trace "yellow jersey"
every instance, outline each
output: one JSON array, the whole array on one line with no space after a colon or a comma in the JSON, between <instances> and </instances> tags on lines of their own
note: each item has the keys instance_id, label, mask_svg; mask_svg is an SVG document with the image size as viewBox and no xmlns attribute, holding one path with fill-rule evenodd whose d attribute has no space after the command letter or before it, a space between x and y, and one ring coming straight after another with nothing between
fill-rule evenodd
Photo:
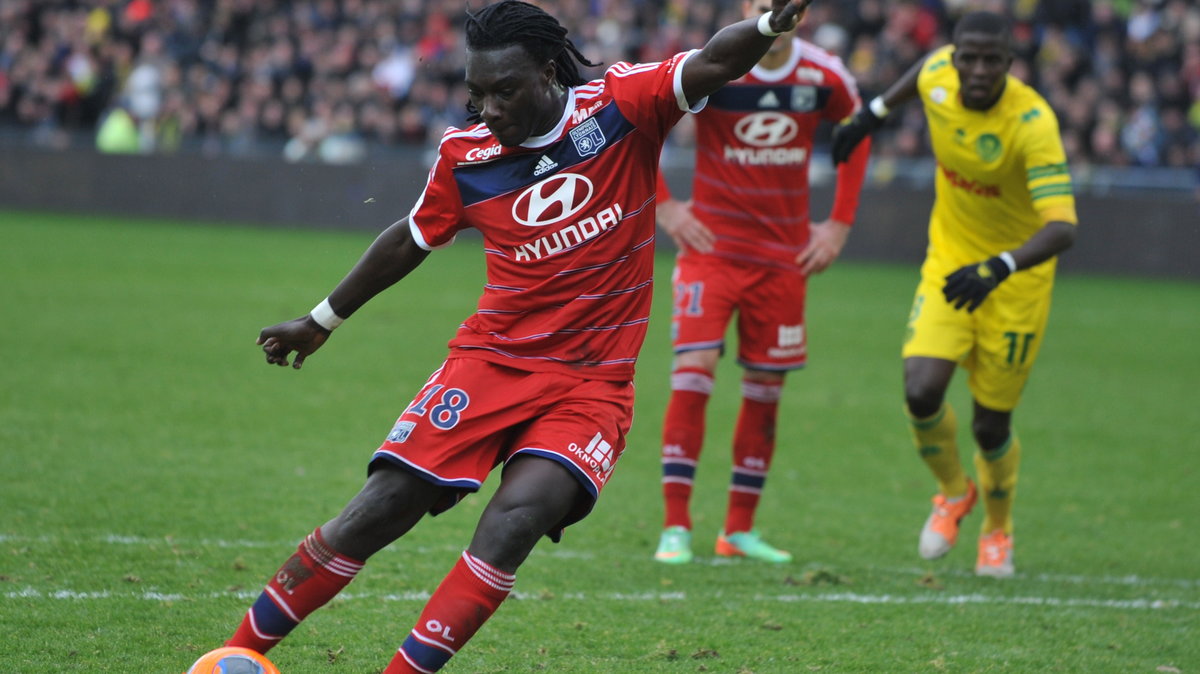
<instances>
[{"instance_id":1,"label":"yellow jersey","mask_svg":"<svg viewBox=\"0 0 1200 674\"><path fill-rule=\"evenodd\" d=\"M946 272L1018 247L1051 220L1077 224L1071 180L1055 114L1039 93L1009 74L1002 96L989 110L979 111L965 108L959 98L960 78L952 63L953 45L934 50L926 59L917 82L928 123L933 151L937 161L936 196L930 223L929 262ZM1052 281L1056 259L1052 259L1020 274L1030 280Z\"/></svg>"}]
</instances>

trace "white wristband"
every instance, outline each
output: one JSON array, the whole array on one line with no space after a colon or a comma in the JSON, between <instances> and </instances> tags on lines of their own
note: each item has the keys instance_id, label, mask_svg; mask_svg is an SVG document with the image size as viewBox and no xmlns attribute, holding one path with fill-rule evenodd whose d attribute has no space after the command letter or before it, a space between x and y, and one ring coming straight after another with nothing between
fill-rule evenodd
<instances>
[{"instance_id":1,"label":"white wristband","mask_svg":"<svg viewBox=\"0 0 1200 674\"><path fill-rule=\"evenodd\" d=\"M880 95L870 101L868 105L869 109L877 118L882 119L888 115L890 111Z\"/></svg>"},{"instance_id":2,"label":"white wristband","mask_svg":"<svg viewBox=\"0 0 1200 674\"><path fill-rule=\"evenodd\" d=\"M773 31L770 25L770 21L771 13L769 12L761 15L756 26L761 34L767 37L777 37L782 33Z\"/></svg>"},{"instance_id":3,"label":"white wristband","mask_svg":"<svg viewBox=\"0 0 1200 674\"><path fill-rule=\"evenodd\" d=\"M1001 253L997 256L1007 265L1011 273L1017 271L1017 265L1013 257L1010 252L1006 251Z\"/></svg>"},{"instance_id":4,"label":"white wristband","mask_svg":"<svg viewBox=\"0 0 1200 674\"><path fill-rule=\"evenodd\" d=\"M331 331L338 327L344 320L343 318L338 316L331 307L327 297L310 312L310 316L322 327Z\"/></svg>"}]
</instances>

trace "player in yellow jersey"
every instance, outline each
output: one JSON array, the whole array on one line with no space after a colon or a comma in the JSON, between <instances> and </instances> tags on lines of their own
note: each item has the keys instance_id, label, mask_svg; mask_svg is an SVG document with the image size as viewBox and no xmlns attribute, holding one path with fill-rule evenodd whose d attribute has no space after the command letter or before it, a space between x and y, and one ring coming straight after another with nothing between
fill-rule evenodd
<instances>
[{"instance_id":1,"label":"player in yellow jersey","mask_svg":"<svg viewBox=\"0 0 1200 674\"><path fill-rule=\"evenodd\" d=\"M856 145L880 125L890 109L919 96L924 106L937 165L936 198L930 220L928 249L902 349L907 412L917 450L938 481L939 492L919 538L918 553L927 560L944 556L956 542L960 523L982 495L985 509L976 567L976 574L1004 578L1014 574L1011 511L1022 449L1010 421L1043 340L1049 310L1057 255L1073 245L1077 222L1069 173L1054 113L1038 93L1007 73L1012 60L1010 26L1004 17L984 11L964 15L954 28L953 44L933 51L834 133L833 161L844 161ZM979 448L975 460L980 490L966 477L958 455L956 418L944 395L958 365L967 369L974 403L972 431Z\"/></svg>"}]
</instances>

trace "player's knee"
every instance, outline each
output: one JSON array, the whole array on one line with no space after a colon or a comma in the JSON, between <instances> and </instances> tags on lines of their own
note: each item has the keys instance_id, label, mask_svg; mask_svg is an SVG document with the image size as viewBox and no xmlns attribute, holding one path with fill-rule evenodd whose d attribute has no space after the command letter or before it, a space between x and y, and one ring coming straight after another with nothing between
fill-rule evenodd
<instances>
[{"instance_id":1,"label":"player's knee","mask_svg":"<svg viewBox=\"0 0 1200 674\"><path fill-rule=\"evenodd\" d=\"M701 349L699 350L687 351L676 354L673 365L673 370L685 369L704 370L711 376L716 370L720 354L720 349Z\"/></svg>"},{"instance_id":2,"label":"player's knee","mask_svg":"<svg viewBox=\"0 0 1200 674\"><path fill-rule=\"evenodd\" d=\"M566 513L551 512L549 504L542 502L492 504L486 509L470 546L472 554L502 569L513 571L521 564L542 536L564 517Z\"/></svg>"},{"instance_id":3,"label":"player's knee","mask_svg":"<svg viewBox=\"0 0 1200 674\"><path fill-rule=\"evenodd\" d=\"M987 418L982 419L976 418L972 425L973 434L979 446L985 450L992 450L998 448L1008 441L1011 431L1006 422L1000 420Z\"/></svg>"},{"instance_id":4,"label":"player's knee","mask_svg":"<svg viewBox=\"0 0 1200 674\"><path fill-rule=\"evenodd\" d=\"M385 545L396 537L423 513L427 511L435 494L436 487L400 469L387 468L374 471L363 488L328 526L327 540L340 550L334 539L343 545L368 549Z\"/></svg>"},{"instance_id":5,"label":"player's knee","mask_svg":"<svg viewBox=\"0 0 1200 674\"><path fill-rule=\"evenodd\" d=\"M936 414L941 407L944 396L944 391L938 387L931 386L924 382L909 380L905 381L905 400L909 413L916 418L926 418Z\"/></svg>"}]
</instances>

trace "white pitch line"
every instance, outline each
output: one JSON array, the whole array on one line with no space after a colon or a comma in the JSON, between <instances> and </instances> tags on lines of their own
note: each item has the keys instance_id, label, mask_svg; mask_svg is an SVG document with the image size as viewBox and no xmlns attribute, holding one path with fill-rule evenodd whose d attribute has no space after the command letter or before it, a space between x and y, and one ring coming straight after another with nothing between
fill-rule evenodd
<instances>
[{"instance_id":1,"label":"white pitch line","mask_svg":"<svg viewBox=\"0 0 1200 674\"><path fill-rule=\"evenodd\" d=\"M1116 599L1072 597L1020 596L1015 597L974 594L959 595L927 594L909 596L888 594L877 595L846 592L771 595L759 593L746 598L752 602L775 602L792 603L807 602L897 605L1014 605L1054 608L1072 608L1079 607L1124 610L1200 610L1200 602L1171 599ZM248 591L189 594L149 591L139 592L48 590L27 587L20 590L7 592L2 595L7 599L78 601L111 600L138 600L162 602L173 602L231 598L248 602L257 597L257 593ZM548 600L538 593L530 594L514 592L513 597L519 600L546 601L561 600L587 602L605 601L618 602L675 602L698 601L707 603L724 598L715 593L690 592L592 593L570 592ZM431 595L425 591L412 591L401 593L341 593L336 599L340 601L360 601L426 602Z\"/></svg>"},{"instance_id":2,"label":"white pitch line","mask_svg":"<svg viewBox=\"0 0 1200 674\"><path fill-rule=\"evenodd\" d=\"M1126 585L1132 586L1169 585L1187 589L1200 587L1200 580L1188 579L1146 577L1133 574L1122 576L1093 576L1074 574L1023 574L1018 572L1016 577L1023 580L1053 583ZM904 568L885 568L875 567L873 570L896 574L921 576L931 573L931 569L914 567ZM937 575L957 577L976 577L973 571L962 569L940 569L933 572Z\"/></svg>"},{"instance_id":3,"label":"white pitch line","mask_svg":"<svg viewBox=\"0 0 1200 674\"><path fill-rule=\"evenodd\" d=\"M112 533L96 536L93 541L107 544L139 546L172 545L237 549L276 548L283 551L296 547L302 539L275 542L243 539L193 539L170 537L152 537L125 535ZM1170 586L1186 589L1200 588L1200 579L1146 577L1135 574L1120 576L1091 576L1079 574L1026 574L1017 572L1017 580L1059 584L1066 583L1081 585L1121 585L1135 587ZM864 571L919 577L930 573L947 577L976 577L970 570L950 568L894 567L866 567ZM531 556L573 560L593 560L597 557L593 552L553 546L542 546L534 549ZM385 548L384 554L459 552L463 549L452 544L436 547L401 545ZM23 544L27 543L58 544L63 539L53 536L27 536L0 534L0 544L6 543ZM795 572L826 569L838 572L842 565L814 560L797 568ZM713 566L728 566L742 564L745 560L698 557L695 563Z\"/></svg>"}]
</instances>

